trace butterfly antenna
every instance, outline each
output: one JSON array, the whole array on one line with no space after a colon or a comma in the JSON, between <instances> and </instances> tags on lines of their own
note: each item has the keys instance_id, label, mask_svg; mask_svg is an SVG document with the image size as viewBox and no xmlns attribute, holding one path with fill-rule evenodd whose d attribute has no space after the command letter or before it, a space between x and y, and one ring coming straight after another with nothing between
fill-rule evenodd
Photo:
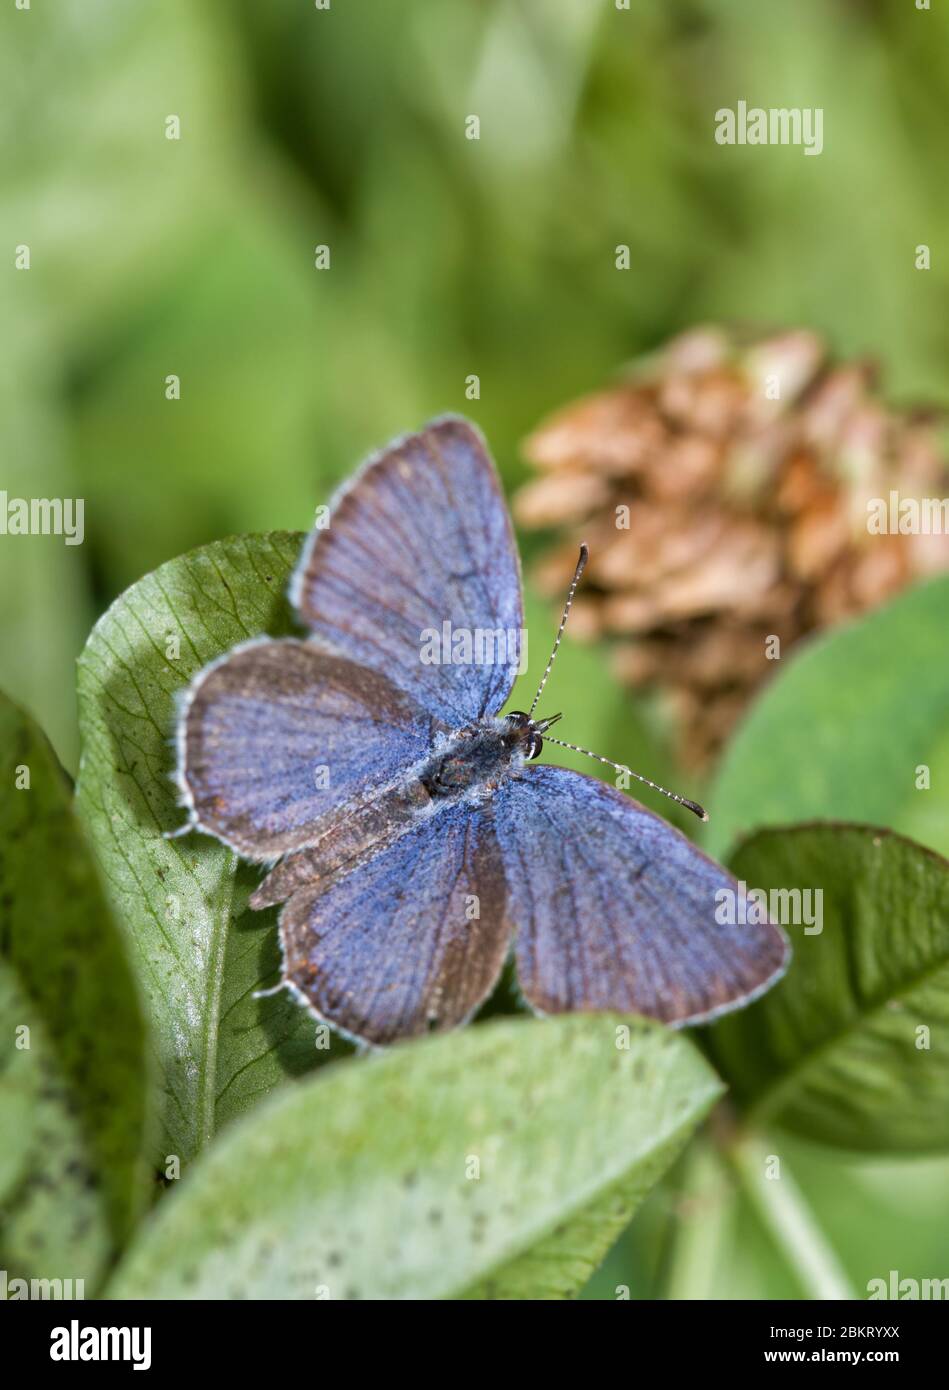
<instances>
[{"instance_id":1,"label":"butterfly antenna","mask_svg":"<svg viewBox=\"0 0 949 1390\"><path fill-rule=\"evenodd\" d=\"M709 820L708 814L701 805L663 787L640 774L634 772L626 766L618 764L589 750L544 734L544 743L548 742L594 759L612 767L617 771L632 777L689 810L705 823Z\"/></svg>"},{"instance_id":2,"label":"butterfly antenna","mask_svg":"<svg viewBox=\"0 0 949 1390\"><path fill-rule=\"evenodd\" d=\"M561 620L549 660L532 703L528 712L528 718L532 717L551 671L564 631L569 613L578 584L589 557L589 552L586 544L581 544L578 562L575 571L567 596Z\"/></svg>"}]
</instances>

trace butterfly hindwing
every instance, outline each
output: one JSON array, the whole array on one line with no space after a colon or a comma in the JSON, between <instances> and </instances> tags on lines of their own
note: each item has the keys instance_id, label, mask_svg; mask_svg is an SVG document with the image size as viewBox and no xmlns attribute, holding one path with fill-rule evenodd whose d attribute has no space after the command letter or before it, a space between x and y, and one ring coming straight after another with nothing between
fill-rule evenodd
<instances>
[{"instance_id":1,"label":"butterfly hindwing","mask_svg":"<svg viewBox=\"0 0 949 1390\"><path fill-rule=\"evenodd\" d=\"M466 1020L489 994L499 975L509 944L510 930L505 911L505 884L500 852L488 808L460 804L432 814L385 849L327 883L301 888L284 906L280 920L285 978L318 1016L351 1037L381 1045L400 1039L454 1027Z\"/></svg>"},{"instance_id":2,"label":"butterfly hindwing","mask_svg":"<svg viewBox=\"0 0 949 1390\"><path fill-rule=\"evenodd\" d=\"M303 622L317 638L354 661L383 673L449 725L456 728L503 706L517 673L523 620L518 556L510 522L493 463L478 430L460 417L446 417L394 443L365 465L334 502L327 529L314 531L294 579L291 595ZM465 660L464 650L450 647L459 633L473 641L495 644L492 660Z\"/></svg>"},{"instance_id":3,"label":"butterfly hindwing","mask_svg":"<svg viewBox=\"0 0 949 1390\"><path fill-rule=\"evenodd\" d=\"M782 931L774 925L722 925L715 919L721 890L738 891L732 877L664 821L616 789L583 774L547 765L525 768L521 776L504 783L493 800L494 815L505 864L519 985L528 1002L540 1013L609 1010L638 1013L673 1024L698 1023L743 1004L768 987L785 968L789 947Z\"/></svg>"}]
</instances>

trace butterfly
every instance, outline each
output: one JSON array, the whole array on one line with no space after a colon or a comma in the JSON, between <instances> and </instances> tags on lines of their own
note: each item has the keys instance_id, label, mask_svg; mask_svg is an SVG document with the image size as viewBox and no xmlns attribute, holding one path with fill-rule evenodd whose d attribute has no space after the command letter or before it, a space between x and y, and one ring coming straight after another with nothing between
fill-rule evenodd
<instances>
[{"instance_id":1,"label":"butterfly","mask_svg":"<svg viewBox=\"0 0 949 1390\"><path fill-rule=\"evenodd\" d=\"M611 1011L638 1013L675 1025L702 1023L760 996L787 967L789 943L776 925L719 925L715 905L739 885L677 830L617 788L596 778L537 761L547 742L566 747L547 732L561 715L534 718L587 556L583 547L546 671L529 710L502 714L524 655L520 560L496 470L479 431L462 417L444 416L372 456L332 500L327 525L310 533L289 593L308 637L244 642L197 674L180 703L176 774L190 828L207 833L269 871L249 901L256 910L279 904L284 985L320 1019L352 1039L377 1046L466 1023L492 992L513 943L519 989L534 1012ZM655 787L703 817L700 805Z\"/></svg>"}]
</instances>

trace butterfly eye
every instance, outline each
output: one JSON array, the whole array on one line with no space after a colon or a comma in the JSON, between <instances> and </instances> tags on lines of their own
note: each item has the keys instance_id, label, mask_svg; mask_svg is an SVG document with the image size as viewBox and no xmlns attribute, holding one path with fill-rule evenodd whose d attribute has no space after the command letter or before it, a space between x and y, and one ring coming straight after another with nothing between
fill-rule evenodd
<instances>
[{"instance_id":1,"label":"butterfly eye","mask_svg":"<svg viewBox=\"0 0 949 1390\"><path fill-rule=\"evenodd\" d=\"M537 735L533 735L530 740L528 746L525 756L529 760L536 759L541 753L543 746L543 740L541 736Z\"/></svg>"}]
</instances>

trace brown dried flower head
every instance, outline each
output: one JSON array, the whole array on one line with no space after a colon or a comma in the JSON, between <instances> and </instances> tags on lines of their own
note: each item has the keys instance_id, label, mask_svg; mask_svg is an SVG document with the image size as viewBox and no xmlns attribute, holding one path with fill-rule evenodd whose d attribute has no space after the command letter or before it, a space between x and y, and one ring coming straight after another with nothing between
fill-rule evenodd
<instances>
[{"instance_id":1,"label":"brown dried flower head","mask_svg":"<svg viewBox=\"0 0 949 1390\"><path fill-rule=\"evenodd\" d=\"M632 687L659 687L673 704L685 762L699 768L711 762L757 689L799 638L873 608L914 580L949 568L949 527L937 523L949 509L949 468L938 438L936 412L889 410L877 396L870 362L834 363L818 335L802 329L751 339L712 326L688 331L632 369L617 385L569 405L544 422L525 442L525 454L539 474L515 496L515 516L523 527L551 529L557 537L532 574L541 592L559 596L572 573L579 539L588 542L592 558L575 608L577 636L614 636L616 670Z\"/></svg>"}]
</instances>

